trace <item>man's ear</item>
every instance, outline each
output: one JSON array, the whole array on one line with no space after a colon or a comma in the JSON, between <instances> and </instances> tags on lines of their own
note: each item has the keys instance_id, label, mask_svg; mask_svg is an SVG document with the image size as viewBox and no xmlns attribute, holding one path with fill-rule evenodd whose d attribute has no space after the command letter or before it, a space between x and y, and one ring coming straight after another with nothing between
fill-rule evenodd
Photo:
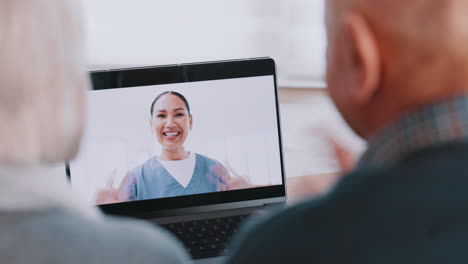
<instances>
[{"instance_id":1,"label":"man's ear","mask_svg":"<svg viewBox=\"0 0 468 264\"><path fill-rule=\"evenodd\" d=\"M347 21L347 25L351 38L351 42L353 53L353 61L359 75L358 78L358 83L357 90L353 92L354 96L358 103L364 104L370 101L378 91L379 84L381 80L381 60L379 48L373 31L365 18L361 15L355 13L348 16Z\"/></svg>"}]
</instances>

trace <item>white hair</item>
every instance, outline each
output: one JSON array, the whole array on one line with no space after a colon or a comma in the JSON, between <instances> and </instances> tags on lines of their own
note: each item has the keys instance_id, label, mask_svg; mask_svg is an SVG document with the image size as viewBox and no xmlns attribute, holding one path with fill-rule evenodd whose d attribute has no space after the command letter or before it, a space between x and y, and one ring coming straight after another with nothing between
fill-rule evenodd
<instances>
[{"instance_id":1,"label":"white hair","mask_svg":"<svg viewBox=\"0 0 468 264\"><path fill-rule=\"evenodd\" d=\"M83 124L85 91L88 85L84 61L84 37L81 17L77 12L81 7L78 0L0 0L0 163L21 165L59 162L70 158L76 153Z\"/></svg>"}]
</instances>

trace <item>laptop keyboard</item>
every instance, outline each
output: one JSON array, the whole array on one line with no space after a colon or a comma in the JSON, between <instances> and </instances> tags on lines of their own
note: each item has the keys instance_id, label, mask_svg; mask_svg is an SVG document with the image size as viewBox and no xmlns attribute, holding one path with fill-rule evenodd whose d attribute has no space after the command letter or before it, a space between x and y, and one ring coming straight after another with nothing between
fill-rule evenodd
<instances>
[{"instance_id":1,"label":"laptop keyboard","mask_svg":"<svg viewBox=\"0 0 468 264\"><path fill-rule=\"evenodd\" d=\"M230 252L228 246L232 237L238 230L239 225L249 216L247 215L242 215L238 216L233 216L216 218L185 222L168 224L162 226L174 234L177 238L183 242L188 252L192 255L193 259L205 258L225 255L229 255Z\"/></svg>"}]
</instances>

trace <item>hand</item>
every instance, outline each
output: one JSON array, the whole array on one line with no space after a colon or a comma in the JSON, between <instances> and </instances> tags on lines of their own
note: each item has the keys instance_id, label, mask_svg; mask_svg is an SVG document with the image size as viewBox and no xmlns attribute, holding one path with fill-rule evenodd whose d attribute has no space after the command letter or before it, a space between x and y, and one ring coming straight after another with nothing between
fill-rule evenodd
<instances>
[{"instance_id":1,"label":"hand","mask_svg":"<svg viewBox=\"0 0 468 264\"><path fill-rule=\"evenodd\" d=\"M247 182L247 180L240 176L240 177L231 178L227 183L228 184L223 185L221 188L222 191L233 190L243 189L252 187L252 185Z\"/></svg>"},{"instance_id":2,"label":"hand","mask_svg":"<svg viewBox=\"0 0 468 264\"><path fill-rule=\"evenodd\" d=\"M220 164L215 165L211 169L215 176L216 175L221 183L220 190L223 191L242 189L247 188L251 188L252 186L246 179L246 177L240 175L230 166L228 162L226 162L227 168Z\"/></svg>"},{"instance_id":3,"label":"hand","mask_svg":"<svg viewBox=\"0 0 468 264\"><path fill-rule=\"evenodd\" d=\"M122 202L119 198L119 189L113 187L113 185L117 175L117 170L114 170L109 177L104 188L98 189L95 195L95 204L98 205L115 203L119 203Z\"/></svg>"},{"instance_id":4,"label":"hand","mask_svg":"<svg viewBox=\"0 0 468 264\"><path fill-rule=\"evenodd\" d=\"M254 187L247 181L248 177L245 175L241 175L230 165L228 161L226 161L227 168L231 176L231 178L228 182L226 191L227 190L233 190L249 188Z\"/></svg>"},{"instance_id":5,"label":"hand","mask_svg":"<svg viewBox=\"0 0 468 264\"><path fill-rule=\"evenodd\" d=\"M335 173L331 173L319 175L302 175L298 177L288 178L288 182L287 186L288 190L288 201L291 202L300 201L306 198L315 197L322 195L328 191L334 186L339 179L354 169L356 165L357 158L360 151L352 150L343 144L329 131L322 131L315 131L313 136L322 138L328 145L330 147L332 156L336 161L338 165L338 171Z\"/></svg>"},{"instance_id":6,"label":"hand","mask_svg":"<svg viewBox=\"0 0 468 264\"><path fill-rule=\"evenodd\" d=\"M350 172L355 168L357 161L356 154L342 144L337 140L334 138L328 136L327 139L332 149L336 159L339 166L339 173L340 175L344 175Z\"/></svg>"}]
</instances>

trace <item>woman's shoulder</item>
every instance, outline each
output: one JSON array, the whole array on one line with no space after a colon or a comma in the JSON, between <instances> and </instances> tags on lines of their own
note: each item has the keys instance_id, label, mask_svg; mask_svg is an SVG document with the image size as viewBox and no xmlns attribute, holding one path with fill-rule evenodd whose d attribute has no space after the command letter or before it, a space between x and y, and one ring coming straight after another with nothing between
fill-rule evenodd
<instances>
[{"instance_id":1,"label":"woman's shoulder","mask_svg":"<svg viewBox=\"0 0 468 264\"><path fill-rule=\"evenodd\" d=\"M195 153L196 159L198 161L202 161L210 165L218 165L218 164L224 167L222 164L222 163L215 159L201 154Z\"/></svg>"},{"instance_id":2,"label":"woman's shoulder","mask_svg":"<svg viewBox=\"0 0 468 264\"><path fill-rule=\"evenodd\" d=\"M152 157L148 159L148 160L141 164L135 167L128 172L131 174L143 174L141 173L145 170L152 170L157 168L161 166L161 165L158 160L154 157Z\"/></svg>"},{"instance_id":3,"label":"woman's shoulder","mask_svg":"<svg viewBox=\"0 0 468 264\"><path fill-rule=\"evenodd\" d=\"M196 153L195 152L197 162L201 162L202 163L206 166L210 168L215 166L223 170L226 170L226 168L222 163L215 159L207 156Z\"/></svg>"}]
</instances>

